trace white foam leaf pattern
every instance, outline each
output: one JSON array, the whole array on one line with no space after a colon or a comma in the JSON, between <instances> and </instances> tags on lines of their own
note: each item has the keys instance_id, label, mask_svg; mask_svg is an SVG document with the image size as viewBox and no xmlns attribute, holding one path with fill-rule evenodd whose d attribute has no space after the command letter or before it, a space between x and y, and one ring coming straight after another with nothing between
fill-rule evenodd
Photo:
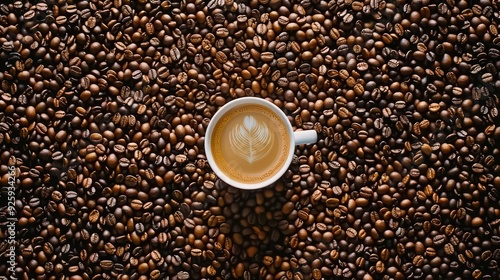
<instances>
[{"instance_id":1,"label":"white foam leaf pattern","mask_svg":"<svg viewBox=\"0 0 500 280\"><path fill-rule=\"evenodd\" d=\"M258 123L253 116L246 116L243 121L243 125L236 125L230 133L229 145L236 151L238 155L251 164L267 155L272 147L271 143L273 135L270 133L269 129L265 123Z\"/></svg>"}]
</instances>

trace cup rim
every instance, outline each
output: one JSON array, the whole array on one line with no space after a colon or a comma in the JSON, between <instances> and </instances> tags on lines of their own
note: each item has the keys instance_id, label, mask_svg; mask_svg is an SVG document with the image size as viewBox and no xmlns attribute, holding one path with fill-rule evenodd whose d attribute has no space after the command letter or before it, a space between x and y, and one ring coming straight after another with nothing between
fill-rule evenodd
<instances>
[{"instance_id":1,"label":"cup rim","mask_svg":"<svg viewBox=\"0 0 500 280\"><path fill-rule=\"evenodd\" d=\"M240 97L229 102L222 106L212 117L206 129L204 143L205 154L211 168L215 173L219 179L232 186L240 189L253 190L266 187L277 181L288 169L293 157L295 149L295 141L293 129L291 124L284 112L275 104L265 99L256 97ZM245 183L234 180L225 175L220 169L213 157L210 144L212 137L213 130L215 125L222 116L231 109L241 105L247 104L250 103L265 106L277 114L285 124L289 136L290 146L287 158L283 166L271 177L264 181L256 183Z\"/></svg>"}]
</instances>

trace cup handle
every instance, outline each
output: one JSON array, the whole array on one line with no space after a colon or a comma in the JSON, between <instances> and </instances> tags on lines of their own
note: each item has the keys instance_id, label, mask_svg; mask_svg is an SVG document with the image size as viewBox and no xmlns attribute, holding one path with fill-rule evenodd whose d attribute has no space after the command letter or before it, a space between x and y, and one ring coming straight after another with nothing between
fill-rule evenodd
<instances>
[{"instance_id":1,"label":"cup handle","mask_svg":"<svg viewBox=\"0 0 500 280\"><path fill-rule=\"evenodd\" d=\"M303 131L296 131L294 132L295 144L298 145L305 144L309 144L317 142L317 132L314 130L307 130Z\"/></svg>"}]
</instances>

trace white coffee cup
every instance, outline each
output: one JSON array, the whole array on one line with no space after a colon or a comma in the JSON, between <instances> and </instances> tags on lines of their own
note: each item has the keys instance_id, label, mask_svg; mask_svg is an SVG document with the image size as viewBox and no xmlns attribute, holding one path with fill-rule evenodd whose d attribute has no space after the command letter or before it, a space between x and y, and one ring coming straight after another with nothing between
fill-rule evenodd
<instances>
[{"instance_id":1,"label":"white coffee cup","mask_svg":"<svg viewBox=\"0 0 500 280\"><path fill-rule=\"evenodd\" d=\"M279 179L288 169L291 163L294 153L296 145L315 143L317 140L317 134L315 130L296 131L294 132L291 124L284 112L276 105L264 99L255 97L242 97L229 102L219 109L212 118L206 130L204 144L206 156L210 166L217 176L226 183L234 187L247 190L259 189L270 185ZM214 141L214 129L221 125L221 118L230 119L227 115L231 110L240 108L247 105L258 107L263 106L272 111L276 117L274 121L279 120L280 130L287 134L279 139L287 139L286 145L281 145L284 147L289 147L287 154L281 154L280 159L286 158L280 168L274 171L268 178L263 181L257 182L244 182L233 179L221 170L219 163L214 157L212 149L212 143ZM280 125L281 121L283 126ZM283 135L281 132L279 135Z\"/></svg>"}]
</instances>

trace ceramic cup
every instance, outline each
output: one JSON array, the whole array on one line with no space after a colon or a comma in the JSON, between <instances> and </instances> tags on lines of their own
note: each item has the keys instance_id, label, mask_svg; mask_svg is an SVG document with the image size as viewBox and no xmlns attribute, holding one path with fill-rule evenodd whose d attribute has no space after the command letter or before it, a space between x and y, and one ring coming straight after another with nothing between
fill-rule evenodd
<instances>
[{"instance_id":1,"label":"ceramic cup","mask_svg":"<svg viewBox=\"0 0 500 280\"><path fill-rule=\"evenodd\" d=\"M213 116L206 130L204 144L206 156L211 168L221 180L234 187L247 190L259 189L270 185L278 180L286 171L289 167L293 157L296 145L317 143L317 134L315 130L293 131L293 127L285 114L279 107L267 100L255 97L243 97L231 101L220 108ZM254 168L265 166L266 162L279 160L280 164L269 168L266 175L259 179L252 178L248 171ZM283 149L279 155L279 159L270 158L276 149ZM273 137L281 141L279 146L265 146L271 144ZM222 151L231 152L231 156L222 157ZM258 158L267 151L267 159ZM262 112L267 114L251 116L252 111L258 114ZM247 115L238 115L240 111ZM224 132L231 126L232 130ZM245 162L242 166L237 162ZM250 152L249 147L254 147Z\"/></svg>"}]
</instances>

